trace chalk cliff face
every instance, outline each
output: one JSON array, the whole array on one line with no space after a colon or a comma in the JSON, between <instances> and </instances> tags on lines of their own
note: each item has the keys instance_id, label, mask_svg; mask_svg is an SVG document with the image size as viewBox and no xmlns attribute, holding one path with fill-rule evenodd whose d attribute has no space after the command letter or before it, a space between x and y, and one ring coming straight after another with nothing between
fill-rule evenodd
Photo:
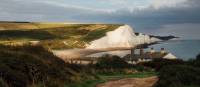
<instances>
[{"instance_id":1,"label":"chalk cliff face","mask_svg":"<svg viewBox=\"0 0 200 87\"><path fill-rule=\"evenodd\" d=\"M139 34L136 39L137 39L137 44L148 44L160 41L163 41L159 39L154 37L150 37L149 35L140 33Z\"/></svg>"},{"instance_id":2,"label":"chalk cliff face","mask_svg":"<svg viewBox=\"0 0 200 87\"><path fill-rule=\"evenodd\" d=\"M121 26L113 31L108 32L105 34L107 35L99 39L92 41L88 47L86 48L91 49L107 48L122 47L133 47L137 45L136 35L135 35L133 30L130 26L126 25L122 26Z\"/></svg>"},{"instance_id":3,"label":"chalk cliff face","mask_svg":"<svg viewBox=\"0 0 200 87\"><path fill-rule=\"evenodd\" d=\"M140 33L139 35L136 35L133 29L129 25L125 25L121 26L119 25L115 30L115 28L107 32L105 32L105 36L101 37L90 42L91 43L87 45L86 48L78 49L79 48L75 49L63 50L53 51L55 55L56 55L62 58L62 59L71 58L89 57L100 57L106 54L117 55L121 57L126 56L124 55L130 54L130 48L134 47L141 44L148 44L156 41L160 41L159 39L152 37L151 37L148 35ZM97 33L93 34L91 35L97 35L95 34Z\"/></svg>"},{"instance_id":4,"label":"chalk cliff face","mask_svg":"<svg viewBox=\"0 0 200 87\"><path fill-rule=\"evenodd\" d=\"M137 40L137 44L148 44L152 41L150 41L150 37L147 35L140 33L139 34L136 39Z\"/></svg>"},{"instance_id":5,"label":"chalk cliff face","mask_svg":"<svg viewBox=\"0 0 200 87\"><path fill-rule=\"evenodd\" d=\"M127 48L128 47L134 47L140 44L148 44L156 41L160 41L159 39L155 38L150 38L150 36L145 34L140 33L138 36L136 36L134 31L133 28L132 28L128 25L123 25L125 26L121 26L113 31L108 32L107 31L106 36L105 36L99 39L93 41L85 48L90 49L95 49L108 48L123 47Z\"/></svg>"}]
</instances>

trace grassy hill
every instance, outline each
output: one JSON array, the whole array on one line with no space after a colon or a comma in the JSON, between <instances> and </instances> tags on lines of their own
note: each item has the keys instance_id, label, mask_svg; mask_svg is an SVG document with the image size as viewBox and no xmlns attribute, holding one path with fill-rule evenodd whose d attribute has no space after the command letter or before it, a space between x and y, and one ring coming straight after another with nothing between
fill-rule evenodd
<instances>
[{"instance_id":1,"label":"grassy hill","mask_svg":"<svg viewBox=\"0 0 200 87\"><path fill-rule=\"evenodd\" d=\"M96 84L112 80L115 80L125 78L142 78L156 75L156 73L151 71L145 72L136 72L137 67L130 65L120 58L116 56L106 56L100 60L98 60L98 64L91 64L87 65L75 64L66 63L41 46L23 45L25 46L8 46L0 45L0 87L95 87Z\"/></svg>"},{"instance_id":2,"label":"grassy hill","mask_svg":"<svg viewBox=\"0 0 200 87\"><path fill-rule=\"evenodd\" d=\"M66 23L46 23L32 22L12 22L0 21L0 30L12 30L16 29L14 30L23 29L37 29L48 28L52 28L59 27L70 26L65 24Z\"/></svg>"},{"instance_id":3,"label":"grassy hill","mask_svg":"<svg viewBox=\"0 0 200 87\"><path fill-rule=\"evenodd\" d=\"M41 23L21 22L0 22L0 43L3 44L9 44L16 45L16 43L20 43L22 44L27 43L31 41L39 41L39 45L40 44L46 47L54 49L62 49L78 47L79 48L84 48L86 44L93 40L100 38L104 36L105 36L106 32L111 31L122 25L120 24L74 24L54 23Z\"/></svg>"},{"instance_id":4,"label":"grassy hill","mask_svg":"<svg viewBox=\"0 0 200 87\"><path fill-rule=\"evenodd\" d=\"M0 45L0 87L64 87L64 85L75 82L81 82L82 80L95 79L96 77L91 71L81 66L76 65L78 66L68 64L64 62L64 61L53 55L53 53L52 53L40 46L32 46L28 45L20 46L6 46Z\"/></svg>"}]
</instances>

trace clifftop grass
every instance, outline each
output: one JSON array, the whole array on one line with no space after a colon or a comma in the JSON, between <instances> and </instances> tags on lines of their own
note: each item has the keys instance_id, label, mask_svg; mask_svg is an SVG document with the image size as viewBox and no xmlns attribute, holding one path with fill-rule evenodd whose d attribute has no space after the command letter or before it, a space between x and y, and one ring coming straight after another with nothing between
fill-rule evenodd
<instances>
[{"instance_id":1,"label":"clifftop grass","mask_svg":"<svg viewBox=\"0 0 200 87\"><path fill-rule=\"evenodd\" d=\"M2 43L6 44L5 42L13 43L18 42L41 41L40 42L40 44L46 47L54 49L58 49L75 48L84 48L86 44L96 39L98 39L104 36L105 36L106 32L111 31L117 28L123 24L69 24L59 23L55 24L51 23L52 24L44 23L16 23L12 22L10 23L0 22L0 38L1 42L0 43Z\"/></svg>"}]
</instances>

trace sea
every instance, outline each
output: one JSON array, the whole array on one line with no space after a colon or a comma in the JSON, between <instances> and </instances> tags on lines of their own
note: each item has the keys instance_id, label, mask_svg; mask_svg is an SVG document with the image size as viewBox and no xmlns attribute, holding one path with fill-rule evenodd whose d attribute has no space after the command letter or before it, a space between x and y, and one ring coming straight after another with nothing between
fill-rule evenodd
<instances>
[{"instance_id":1,"label":"sea","mask_svg":"<svg viewBox=\"0 0 200 87\"><path fill-rule=\"evenodd\" d=\"M181 59L185 60L197 58L196 57L199 53L200 55L200 40L171 40L167 41L158 43L160 44L155 44L150 46L145 50L149 50L148 49L153 47L156 51L158 51L162 48L165 48L166 51L171 53Z\"/></svg>"},{"instance_id":2,"label":"sea","mask_svg":"<svg viewBox=\"0 0 200 87\"><path fill-rule=\"evenodd\" d=\"M147 52L150 51L151 48L154 48L155 51L158 52L162 49L160 48L164 48L166 52L172 53L174 55L178 58L180 59L187 60L196 58L197 55L200 54L200 40L170 40L168 41L160 42L156 44L152 45L151 45L143 51ZM124 57L126 55L131 53L131 51L129 50L115 50L117 51L113 51L101 52L90 55L88 56L91 57L99 57L105 54L118 55L116 56ZM135 53L138 54L139 54L139 49L135 50Z\"/></svg>"}]
</instances>

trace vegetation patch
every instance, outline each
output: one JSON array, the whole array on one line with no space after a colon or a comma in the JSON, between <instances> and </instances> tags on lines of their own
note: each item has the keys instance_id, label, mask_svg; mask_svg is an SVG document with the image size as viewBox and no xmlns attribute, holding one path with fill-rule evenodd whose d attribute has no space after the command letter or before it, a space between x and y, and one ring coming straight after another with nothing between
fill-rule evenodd
<instances>
[{"instance_id":1,"label":"vegetation patch","mask_svg":"<svg viewBox=\"0 0 200 87\"><path fill-rule=\"evenodd\" d=\"M187 86L200 85L199 83L200 77L200 68L192 67L194 66L182 65L173 65L171 66L166 66L161 69L159 73L159 79L160 79L157 84L157 87L180 87Z\"/></svg>"},{"instance_id":2,"label":"vegetation patch","mask_svg":"<svg viewBox=\"0 0 200 87\"><path fill-rule=\"evenodd\" d=\"M187 61L179 60L181 59L175 60L159 59L155 59L152 61L144 63L140 63L139 65L141 66L154 68L158 73L159 80L155 86L156 87L196 87L200 86L199 82L200 78L200 66L199 68L200 62L200 55L198 55L196 59L194 59Z\"/></svg>"},{"instance_id":3,"label":"vegetation patch","mask_svg":"<svg viewBox=\"0 0 200 87\"><path fill-rule=\"evenodd\" d=\"M110 81L112 80L116 80L126 78L144 78L154 76L158 73L152 72L137 72L139 73L131 74L100 74L97 76L101 79L95 80L90 80L84 81L80 83L76 83L67 85L64 87L94 87L98 84Z\"/></svg>"},{"instance_id":4,"label":"vegetation patch","mask_svg":"<svg viewBox=\"0 0 200 87\"><path fill-rule=\"evenodd\" d=\"M65 62L52 54L52 53L45 49L41 46L32 46L28 45L22 46L6 46L0 45L0 87L63 87L64 85L69 84L75 82L79 82L83 80L88 80L88 79L92 80L97 78L98 77L89 70L85 68L89 68L85 66L77 66L65 63Z\"/></svg>"},{"instance_id":5,"label":"vegetation patch","mask_svg":"<svg viewBox=\"0 0 200 87\"><path fill-rule=\"evenodd\" d=\"M100 38L106 35L107 32L115 29L122 25L123 24L59 24L61 25L57 24L52 24L32 23L0 23L0 41L1 39L0 43L7 41L12 41L12 43L22 42L27 41L25 42L29 43L29 41L40 41L40 44L46 47L53 49L59 49L78 48L84 48L86 45L87 44L92 41ZM11 26L6 26L8 25L13 25L11 29ZM59 43L59 45L54 45L57 43ZM13 42L13 41L17 41L18 42ZM2 30L1 28L2 26L3 28ZM20 28L21 26L21 30Z\"/></svg>"}]
</instances>

